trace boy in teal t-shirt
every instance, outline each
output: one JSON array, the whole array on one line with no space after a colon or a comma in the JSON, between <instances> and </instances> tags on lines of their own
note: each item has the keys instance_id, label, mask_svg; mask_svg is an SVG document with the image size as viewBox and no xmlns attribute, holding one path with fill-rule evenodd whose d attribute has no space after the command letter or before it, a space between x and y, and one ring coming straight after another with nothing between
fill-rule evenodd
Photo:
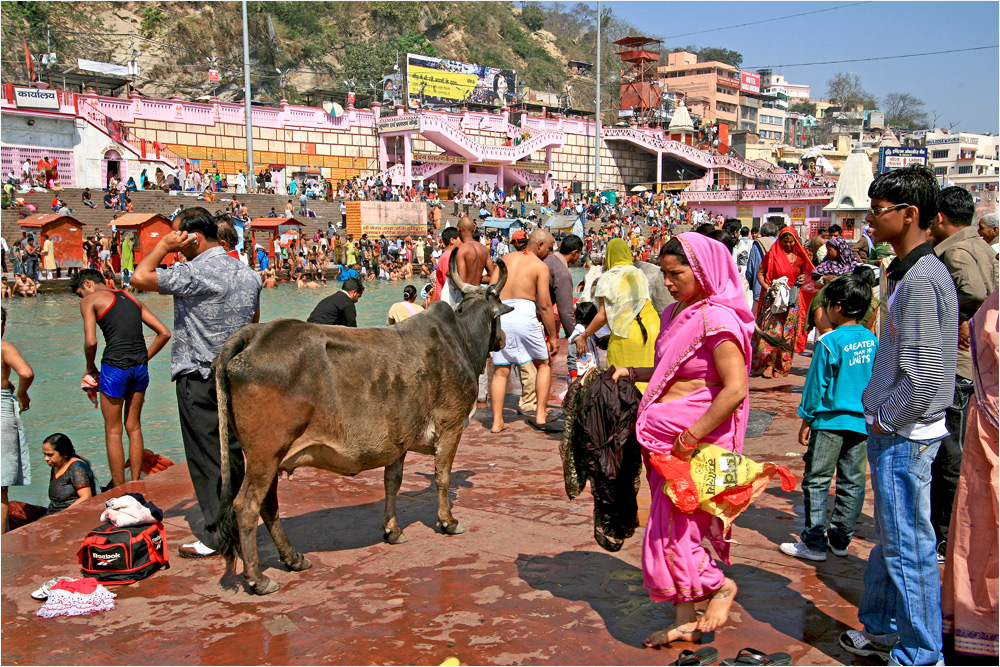
<instances>
[{"instance_id":1,"label":"boy in teal t-shirt","mask_svg":"<svg viewBox=\"0 0 1000 667\"><path fill-rule=\"evenodd\" d=\"M872 297L871 285L865 276L850 274L838 278L827 287L828 316L835 329L817 339L798 414L802 419L798 442L808 448L804 458L805 470L802 485L805 501L805 528L801 534L801 542L784 543L779 546L783 553L808 560L825 561L827 545L835 555L845 556L864 502L867 433L861 395L871 378L878 342L874 335L858 322L868 310ZM837 476L836 501L827 531L827 500L834 471Z\"/></svg>"}]
</instances>

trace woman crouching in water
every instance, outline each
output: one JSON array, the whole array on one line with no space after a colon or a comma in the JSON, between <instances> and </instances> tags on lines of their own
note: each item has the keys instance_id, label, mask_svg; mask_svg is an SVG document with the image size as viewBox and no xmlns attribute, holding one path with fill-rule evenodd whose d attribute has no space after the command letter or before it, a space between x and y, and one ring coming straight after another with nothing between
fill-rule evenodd
<instances>
[{"instance_id":1,"label":"woman crouching in water","mask_svg":"<svg viewBox=\"0 0 1000 667\"><path fill-rule=\"evenodd\" d=\"M744 299L741 279L725 245L697 233L685 233L671 239L660 252L659 260L665 286L677 302L664 310L655 349L654 368L617 368L614 377L649 383L641 402L636 431L643 453L652 500L644 539L642 564L644 585L653 601L671 601L676 607L675 623L647 637L643 645L653 648L676 641L697 642L703 632L711 632L726 622L738 586L725 576L702 542L708 538L720 560L729 565L729 544L723 536L721 519L699 509L692 513L681 512L663 491L664 479L649 463L650 451L689 460L697 444L706 443L741 453L749 414L748 391L749 362L755 321ZM703 615L697 615L695 603L708 601Z\"/></svg>"}]
</instances>

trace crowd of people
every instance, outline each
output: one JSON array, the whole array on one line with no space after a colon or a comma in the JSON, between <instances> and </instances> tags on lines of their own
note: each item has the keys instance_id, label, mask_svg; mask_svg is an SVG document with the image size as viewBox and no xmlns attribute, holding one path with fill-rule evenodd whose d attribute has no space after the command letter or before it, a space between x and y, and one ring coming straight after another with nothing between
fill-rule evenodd
<instances>
[{"instance_id":1,"label":"crowd of people","mask_svg":"<svg viewBox=\"0 0 1000 667\"><path fill-rule=\"evenodd\" d=\"M499 296L508 310L499 319L507 341L480 379L479 400L492 405L494 434L504 430L503 397L515 368L524 385L519 410L535 429L562 431L566 416L548 403L560 327L568 339L567 362L571 381L597 360L613 368L613 381L632 383L642 393L633 430L644 456L652 501L641 554L644 584L652 600L675 605L675 623L646 637L647 647L695 641L725 624L740 588L708 550L728 566L732 545L721 517L703 508L683 512L664 491L666 475L656 462L671 457L685 466L709 445L737 454L743 451L751 402L750 377L783 378L814 341L799 410L799 443L806 448L801 541L780 544L783 554L812 562L849 554L864 499L866 470L874 490L875 544L868 557L858 617L862 629L843 632L839 645L854 654L879 656L897 664L942 664L943 633L953 634L955 652L997 656L996 519L998 278L995 213L975 223L973 197L961 188L940 189L931 171L913 166L878 176L869 189L871 204L860 239L850 243L836 224L803 240L795 229L766 218L758 227L681 205L678 197L594 195L576 199L557 190L552 205L577 215L583 234L554 235L530 221L511 232L477 226L470 217L425 237L342 236L335 226L241 254L231 216L245 213L237 202L221 217L197 207L176 212L172 231L133 269L131 287L174 296L175 322L171 362L185 451L204 524L181 550L182 557L215 556L219 441L211 363L228 334L259 319L260 290L275 286L282 271L302 289L342 280L341 289L319 301L307 320L318 324L354 326L366 281L427 279L422 289L408 283L386 317L389 326L416 315L439 299L455 307L463 298L448 276L452 262L466 285L497 283L501 259L509 276ZM98 268L77 272L70 286L81 299L86 373L96 383L106 421L106 443L114 484L123 483L127 466L137 480L136 443L141 451L139 420L149 360L172 335L138 300L107 285L99 264L114 242L96 238ZM23 484L31 469L16 411L28 409L32 371L16 349L3 342L4 524L8 487ZM54 480L75 468L77 501L95 491L72 447L57 433L45 442ZM472 191L481 205L523 207L524 197L478 184ZM593 284L575 284L567 268L582 258L601 267ZM242 479L240 443L232 441L234 486ZM96 368L96 322L106 339L104 358ZM836 476L836 503L828 519L827 498ZM164 269L160 262L171 252L184 259ZM122 424L130 442L129 467L123 451ZM157 334L148 347L141 333L144 325ZM103 325L97 311L114 315ZM657 281L670 296L662 302Z\"/></svg>"}]
</instances>

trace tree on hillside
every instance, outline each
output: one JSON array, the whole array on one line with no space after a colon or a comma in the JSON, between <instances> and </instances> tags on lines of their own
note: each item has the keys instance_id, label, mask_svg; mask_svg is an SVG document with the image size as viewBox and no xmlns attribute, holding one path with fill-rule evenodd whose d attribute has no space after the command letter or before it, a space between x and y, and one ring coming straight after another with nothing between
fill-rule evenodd
<instances>
[{"instance_id":1,"label":"tree on hillside","mask_svg":"<svg viewBox=\"0 0 1000 667\"><path fill-rule=\"evenodd\" d=\"M526 27L533 32L544 28L546 18L544 13L537 3L533 2L521 2L521 13L520 18Z\"/></svg>"},{"instance_id":2,"label":"tree on hillside","mask_svg":"<svg viewBox=\"0 0 1000 667\"><path fill-rule=\"evenodd\" d=\"M893 128L904 130L912 130L927 126L928 115L924 110L924 102L918 98L907 93L891 92L883 98L881 107L884 112L886 125Z\"/></svg>"}]
</instances>

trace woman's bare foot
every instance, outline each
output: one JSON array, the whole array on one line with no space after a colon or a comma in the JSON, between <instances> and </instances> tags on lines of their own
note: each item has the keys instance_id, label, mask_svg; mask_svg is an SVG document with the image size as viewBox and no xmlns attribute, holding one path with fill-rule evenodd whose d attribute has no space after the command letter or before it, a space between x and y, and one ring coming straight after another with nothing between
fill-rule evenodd
<instances>
[{"instance_id":1,"label":"woman's bare foot","mask_svg":"<svg viewBox=\"0 0 1000 667\"><path fill-rule=\"evenodd\" d=\"M490 433L499 433L507 429L506 423L501 422L499 425L495 424L490 428Z\"/></svg>"},{"instance_id":2,"label":"woman's bare foot","mask_svg":"<svg viewBox=\"0 0 1000 667\"><path fill-rule=\"evenodd\" d=\"M656 648L667 645L675 641L696 642L700 640L702 632L697 629L697 621L693 621L679 626L675 624L673 624L662 630L655 632L642 641L645 648Z\"/></svg>"},{"instance_id":3,"label":"woman's bare foot","mask_svg":"<svg viewBox=\"0 0 1000 667\"><path fill-rule=\"evenodd\" d=\"M697 629L703 632L710 632L720 627L728 620L729 612L738 588L733 580L726 578L722 587L710 598L705 612L696 623Z\"/></svg>"}]
</instances>

